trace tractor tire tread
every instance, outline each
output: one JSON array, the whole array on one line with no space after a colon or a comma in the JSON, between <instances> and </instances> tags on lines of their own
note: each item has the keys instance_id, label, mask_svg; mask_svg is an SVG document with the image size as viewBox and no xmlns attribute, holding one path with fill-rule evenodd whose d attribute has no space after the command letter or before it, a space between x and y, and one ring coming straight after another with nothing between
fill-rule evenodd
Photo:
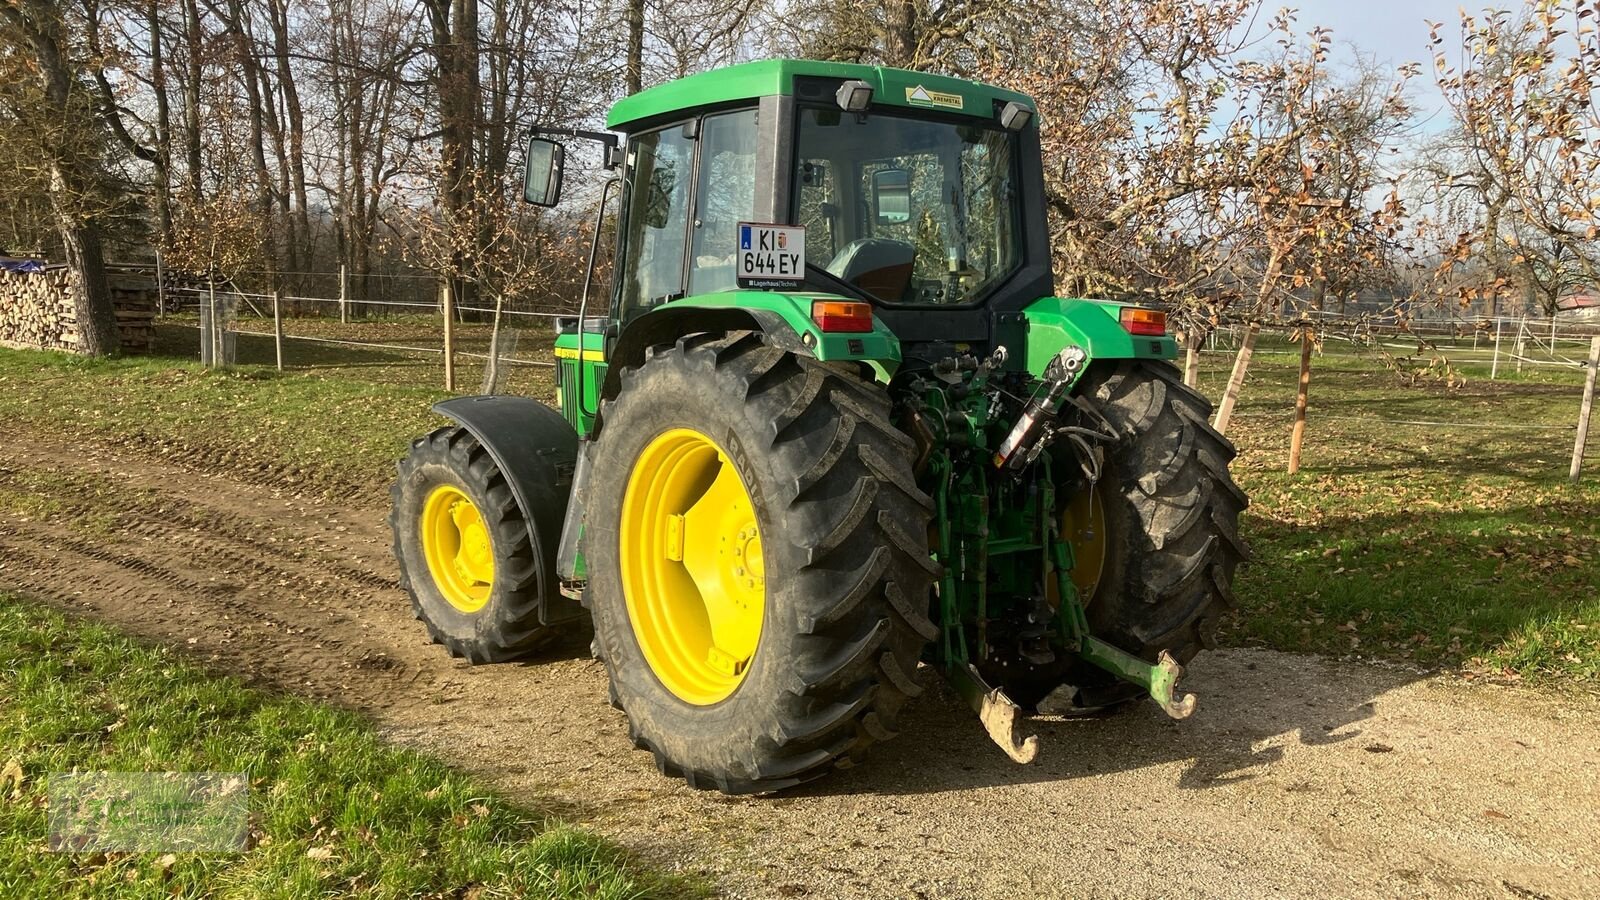
<instances>
[{"instance_id":1,"label":"tractor tire tread","mask_svg":"<svg viewBox=\"0 0 1600 900\"><path fill-rule=\"evenodd\" d=\"M397 479L391 487L390 528L394 558L405 561L407 544L418 539L414 532L419 524L403 514L405 485L424 466L445 465L486 502L479 508L496 549L495 599L483 612L494 619L478 628L470 638L451 633L435 620L436 606L445 601L434 596L425 567L414 576L411 565L400 564L400 586L409 598L414 616L423 622L432 641L443 646L450 655L474 665L503 662L526 657L545 647L556 637L555 630L540 624L541 603L536 564L526 522L506 481L486 449L464 427L451 424L413 441L410 454L397 464Z\"/></svg>"},{"instance_id":2,"label":"tractor tire tread","mask_svg":"<svg viewBox=\"0 0 1600 900\"><path fill-rule=\"evenodd\" d=\"M650 750L661 772L732 794L765 793L789 788L861 759L870 745L896 733L898 713L907 701L921 692L915 674L924 646L937 632L925 612L938 566L910 535L927 534L932 503L916 486L910 467L910 440L893 425L887 392L849 369L778 349L757 332L682 339L651 357L601 410L608 430L626 427L630 403L661 402L645 398L654 367L715 373L719 383L741 385L744 404L756 407L755 421L766 423L765 446L753 451L771 456L774 469L793 471L766 500L785 523L802 563L793 575L808 587L792 595L799 604L792 658L780 662L790 673L780 694L761 706L758 737L724 766L684 766L667 751L669 737L631 723L635 742ZM617 700L633 722L634 689L645 680L618 678L616 653L607 652L606 666L613 682L621 684ZM597 629L611 641L625 633L601 622L607 615L597 608ZM621 596L590 605L622 605Z\"/></svg>"}]
</instances>

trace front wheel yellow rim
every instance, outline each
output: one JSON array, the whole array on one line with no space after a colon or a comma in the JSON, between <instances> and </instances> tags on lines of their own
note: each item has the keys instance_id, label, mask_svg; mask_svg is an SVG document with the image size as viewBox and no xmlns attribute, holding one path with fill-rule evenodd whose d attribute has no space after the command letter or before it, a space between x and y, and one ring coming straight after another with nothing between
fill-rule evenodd
<instances>
[{"instance_id":1,"label":"front wheel yellow rim","mask_svg":"<svg viewBox=\"0 0 1600 900\"><path fill-rule=\"evenodd\" d=\"M452 485L441 485L428 494L421 516L420 527L422 547L433 581L446 601L462 613L475 613L486 605L493 589L494 571L493 545L487 525L481 513L464 492Z\"/></svg>"},{"instance_id":2,"label":"front wheel yellow rim","mask_svg":"<svg viewBox=\"0 0 1600 900\"><path fill-rule=\"evenodd\" d=\"M647 445L636 460L625 491L619 533L619 556L626 610L644 658L662 684L679 699L694 705L711 705L729 697L748 673L760 637L766 596L764 556L754 505L743 479L724 449L696 430L679 427L659 435Z\"/></svg>"}]
</instances>

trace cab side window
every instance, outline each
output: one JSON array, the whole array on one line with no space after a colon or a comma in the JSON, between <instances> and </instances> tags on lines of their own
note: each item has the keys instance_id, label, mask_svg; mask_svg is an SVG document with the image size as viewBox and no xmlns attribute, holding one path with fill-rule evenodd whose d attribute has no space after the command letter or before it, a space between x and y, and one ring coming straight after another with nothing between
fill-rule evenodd
<instances>
[{"instance_id":1,"label":"cab side window","mask_svg":"<svg viewBox=\"0 0 1600 900\"><path fill-rule=\"evenodd\" d=\"M750 109L705 117L702 124L696 209L692 232L691 268L688 292L689 296L735 289L736 223L753 219L755 198L757 110Z\"/></svg>"},{"instance_id":2,"label":"cab side window","mask_svg":"<svg viewBox=\"0 0 1600 900\"><path fill-rule=\"evenodd\" d=\"M658 131L635 136L628 141L622 247L623 257L619 263L619 312L624 319L636 311L682 296L694 143L681 124Z\"/></svg>"}]
</instances>

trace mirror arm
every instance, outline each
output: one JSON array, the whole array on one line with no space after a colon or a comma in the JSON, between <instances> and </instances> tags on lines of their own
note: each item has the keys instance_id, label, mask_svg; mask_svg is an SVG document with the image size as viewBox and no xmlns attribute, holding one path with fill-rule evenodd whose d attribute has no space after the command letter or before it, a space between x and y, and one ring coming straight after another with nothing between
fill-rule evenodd
<instances>
[{"instance_id":1,"label":"mirror arm","mask_svg":"<svg viewBox=\"0 0 1600 900\"><path fill-rule=\"evenodd\" d=\"M561 127L539 126L527 127L525 135L533 136L572 137L599 142L607 149L604 155L604 166L608 169L616 168L621 162L616 152L620 144L619 137L614 133Z\"/></svg>"},{"instance_id":2,"label":"mirror arm","mask_svg":"<svg viewBox=\"0 0 1600 900\"><path fill-rule=\"evenodd\" d=\"M613 186L621 183L621 177L613 176L604 183L595 219L588 264L580 297L578 324L579 361L581 366L586 351L584 336L586 332L587 306L597 258L597 254L608 195ZM584 388L584 379L580 377L578 381L576 399L579 415L592 415L598 412L598 401L593 412L585 408Z\"/></svg>"}]
</instances>

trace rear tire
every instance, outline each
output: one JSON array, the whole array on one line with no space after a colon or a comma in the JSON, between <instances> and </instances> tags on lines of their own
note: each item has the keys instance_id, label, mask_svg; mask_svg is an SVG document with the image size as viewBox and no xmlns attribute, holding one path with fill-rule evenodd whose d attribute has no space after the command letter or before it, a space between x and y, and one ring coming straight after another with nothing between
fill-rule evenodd
<instances>
[{"instance_id":1,"label":"rear tire","mask_svg":"<svg viewBox=\"0 0 1600 900\"><path fill-rule=\"evenodd\" d=\"M450 425L414 441L410 453L398 464L398 477L392 488L390 522L395 557L400 566L401 586L411 598L414 614L424 622L433 641L443 645L454 656L476 664L509 661L532 653L553 639L555 630L539 624L544 588L541 565L522 512L506 480L485 447L464 428ZM458 589L440 584L430 567L422 530L429 499L442 491L462 494L479 515L492 555L492 582L470 602L464 602Z\"/></svg>"},{"instance_id":2,"label":"rear tire","mask_svg":"<svg viewBox=\"0 0 1600 900\"><path fill-rule=\"evenodd\" d=\"M1235 603L1231 586L1236 567L1248 557L1248 548L1239 536L1238 521L1249 500L1232 480L1227 464L1237 455L1232 443L1209 425L1210 402L1183 384L1177 368L1163 362L1130 360L1092 366L1077 391L1112 428L1118 439L1105 447L1103 474L1097 488L1102 494L1106 543L1104 567L1086 611L1092 634L1152 663L1163 649L1185 665L1202 649L1214 648L1217 619ZM1079 710L1100 709L1143 698L1144 690L1077 659L1063 659L1059 667L1013 677L1005 684L1009 695L1024 707L1033 707L1060 684L1076 687L1070 703ZM1066 472L1070 464L1064 458L1058 468Z\"/></svg>"},{"instance_id":3,"label":"rear tire","mask_svg":"<svg viewBox=\"0 0 1600 900\"><path fill-rule=\"evenodd\" d=\"M936 630L926 613L935 569L925 542L933 504L916 486L910 469L911 443L889 421L890 402L884 389L846 370L770 347L759 333L694 334L656 349L643 365L623 372L620 395L603 405L593 471L616 474L594 482L586 503L585 555L592 575L584 597L594 618L597 647L610 675L613 702L626 712L634 745L652 752L662 773L683 777L693 786L747 794L783 789L860 760L869 744L894 736L899 709L921 690L915 678L918 658ZM755 512L765 559L764 611L758 641L738 684L722 700L696 705L679 698L651 668L629 616L622 562L625 503L637 463L654 440L677 429L692 429L713 441L739 473Z\"/></svg>"}]
</instances>

